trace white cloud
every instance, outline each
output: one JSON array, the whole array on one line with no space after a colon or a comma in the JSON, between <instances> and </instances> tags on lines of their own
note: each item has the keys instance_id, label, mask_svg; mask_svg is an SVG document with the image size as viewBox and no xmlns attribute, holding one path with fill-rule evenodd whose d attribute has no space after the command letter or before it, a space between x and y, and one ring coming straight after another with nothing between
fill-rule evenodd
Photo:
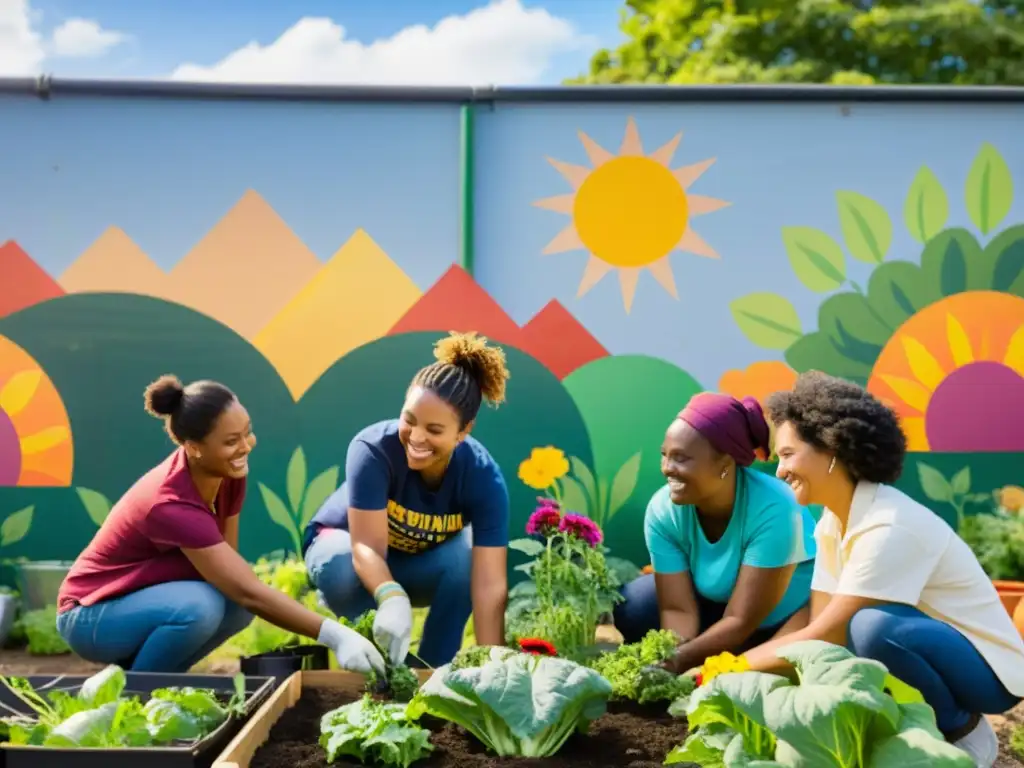
<instances>
[{"instance_id":1,"label":"white cloud","mask_svg":"<svg viewBox=\"0 0 1024 768\"><path fill-rule=\"evenodd\" d=\"M519 0L497 0L464 15L447 16L431 28L421 25L405 27L389 38L366 43L346 38L346 29L329 18L304 17L269 45L251 42L210 66L187 63L180 66L170 76L175 79L193 81L267 82L274 83L451 85L526 84L540 80L553 55L591 44L569 21L554 16L542 8L525 9Z\"/></svg>"},{"instance_id":2,"label":"white cloud","mask_svg":"<svg viewBox=\"0 0 1024 768\"><path fill-rule=\"evenodd\" d=\"M0 75L20 76L36 74L45 56L44 45L41 36L35 31L27 0L0 0Z\"/></svg>"},{"instance_id":3,"label":"white cloud","mask_svg":"<svg viewBox=\"0 0 1024 768\"><path fill-rule=\"evenodd\" d=\"M52 37L52 51L54 55L64 57L94 57L101 56L113 47L126 40L126 35L120 32L103 29L96 21L78 18L73 18L66 21L54 30Z\"/></svg>"},{"instance_id":4,"label":"white cloud","mask_svg":"<svg viewBox=\"0 0 1024 768\"><path fill-rule=\"evenodd\" d=\"M69 19L55 29L51 39L47 39L39 32L40 14L32 9L28 0L0 0L0 76L29 76L39 74L47 58L54 55L72 58L99 56L127 38L122 33L106 30L94 21L82 19Z\"/></svg>"}]
</instances>

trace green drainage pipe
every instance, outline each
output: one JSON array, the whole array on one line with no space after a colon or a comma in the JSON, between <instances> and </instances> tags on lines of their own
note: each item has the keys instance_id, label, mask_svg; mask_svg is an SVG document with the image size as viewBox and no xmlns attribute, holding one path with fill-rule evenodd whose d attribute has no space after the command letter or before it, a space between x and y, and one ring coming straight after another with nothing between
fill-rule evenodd
<instances>
[{"instance_id":1,"label":"green drainage pipe","mask_svg":"<svg viewBox=\"0 0 1024 768\"><path fill-rule=\"evenodd\" d=\"M472 104L462 104L460 112L460 238L459 264L472 278L474 274L474 249L475 245L474 218L474 108Z\"/></svg>"}]
</instances>

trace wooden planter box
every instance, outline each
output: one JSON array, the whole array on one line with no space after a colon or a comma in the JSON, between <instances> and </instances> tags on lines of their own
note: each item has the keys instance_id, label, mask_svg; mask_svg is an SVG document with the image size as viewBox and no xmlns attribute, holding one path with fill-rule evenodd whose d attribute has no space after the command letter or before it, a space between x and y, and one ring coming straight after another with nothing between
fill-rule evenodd
<instances>
[{"instance_id":1,"label":"wooden planter box","mask_svg":"<svg viewBox=\"0 0 1024 768\"><path fill-rule=\"evenodd\" d=\"M249 720L214 762L211 768L249 768L253 755L268 739L271 730L285 712L298 702L304 688L325 688L341 690L350 693L355 697L361 696L365 685L365 676L342 671L309 670L294 673L279 686ZM430 670L416 670L422 684L432 675Z\"/></svg>"}]
</instances>

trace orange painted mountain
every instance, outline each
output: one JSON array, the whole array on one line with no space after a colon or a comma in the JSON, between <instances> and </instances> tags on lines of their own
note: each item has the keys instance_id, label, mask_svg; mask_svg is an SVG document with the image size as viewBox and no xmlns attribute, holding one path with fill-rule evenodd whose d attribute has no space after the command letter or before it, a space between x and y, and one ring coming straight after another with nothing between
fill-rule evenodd
<instances>
[{"instance_id":1,"label":"orange painted mountain","mask_svg":"<svg viewBox=\"0 0 1024 768\"><path fill-rule=\"evenodd\" d=\"M0 246L0 274L4 277L0 291L0 318L38 303L65 295L65 291L12 239Z\"/></svg>"},{"instance_id":2,"label":"orange painted mountain","mask_svg":"<svg viewBox=\"0 0 1024 768\"><path fill-rule=\"evenodd\" d=\"M489 294L459 266L453 264L389 331L388 335L421 331L447 332L452 331L474 331L500 344L508 344L524 351L536 358L557 376L563 378L581 365L609 354L606 349L557 301L552 301L525 326L520 327Z\"/></svg>"}]
</instances>

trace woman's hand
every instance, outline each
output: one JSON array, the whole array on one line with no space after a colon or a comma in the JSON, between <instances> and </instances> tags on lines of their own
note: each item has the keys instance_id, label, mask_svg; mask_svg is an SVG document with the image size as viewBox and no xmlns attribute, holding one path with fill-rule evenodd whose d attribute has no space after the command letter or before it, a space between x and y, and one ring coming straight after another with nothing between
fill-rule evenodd
<instances>
[{"instance_id":1,"label":"woman's hand","mask_svg":"<svg viewBox=\"0 0 1024 768\"><path fill-rule=\"evenodd\" d=\"M388 582L378 588L378 592L390 590L378 605L373 626L373 635L378 644L386 650L392 663L396 665L404 663L411 643L411 634L413 619L410 600L402 588L396 582Z\"/></svg>"},{"instance_id":2,"label":"woman's hand","mask_svg":"<svg viewBox=\"0 0 1024 768\"><path fill-rule=\"evenodd\" d=\"M373 644L357 632L331 619L324 619L317 640L332 650L337 658L339 664L343 669L366 674L374 670L382 676L386 675L385 660Z\"/></svg>"}]
</instances>

